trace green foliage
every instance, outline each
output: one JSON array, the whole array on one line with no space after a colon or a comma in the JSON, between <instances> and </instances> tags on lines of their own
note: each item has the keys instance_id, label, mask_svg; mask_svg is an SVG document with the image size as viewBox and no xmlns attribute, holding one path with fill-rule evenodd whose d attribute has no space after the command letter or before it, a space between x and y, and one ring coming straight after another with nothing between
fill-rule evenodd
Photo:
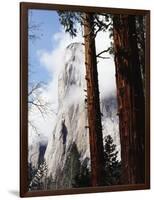
<instances>
[{"instance_id":1,"label":"green foliage","mask_svg":"<svg viewBox=\"0 0 154 200\"><path fill-rule=\"evenodd\" d=\"M37 171L37 170L33 165L32 167L32 163L28 163L28 181L29 185L30 183L34 177Z\"/></svg>"},{"instance_id":2,"label":"green foliage","mask_svg":"<svg viewBox=\"0 0 154 200\"><path fill-rule=\"evenodd\" d=\"M57 188L72 188L74 184L74 180L76 175L77 175L80 168L80 155L78 151L77 147L75 143L73 143L68 150L69 153L68 154L65 163L64 167L61 169L62 168L58 168L56 171L56 176L54 181Z\"/></svg>"},{"instance_id":3,"label":"green foliage","mask_svg":"<svg viewBox=\"0 0 154 200\"><path fill-rule=\"evenodd\" d=\"M103 181L102 185L107 186L111 185L115 185L120 184L121 163L117 158L118 151L116 151L116 146L117 145L113 144L113 140L111 136L109 135L104 138L105 143L104 146L104 168ZM73 187L87 187L91 186L91 173L87 167L87 164L82 164L80 167L80 169L75 177Z\"/></svg>"},{"instance_id":4,"label":"green foliage","mask_svg":"<svg viewBox=\"0 0 154 200\"><path fill-rule=\"evenodd\" d=\"M77 174L80 167L80 159L79 161L80 155L78 151L77 147L75 143L74 142L71 148L71 150L67 158L65 166L63 171L64 171L65 176L63 180L63 182L64 180L63 185L67 184L65 185L71 188L72 187L74 183L74 179Z\"/></svg>"},{"instance_id":5,"label":"green foliage","mask_svg":"<svg viewBox=\"0 0 154 200\"><path fill-rule=\"evenodd\" d=\"M87 187L91 186L91 175L89 169L87 167L87 162L86 162L81 165L80 166L78 173L75 177L73 185L73 187Z\"/></svg>"},{"instance_id":6,"label":"green foliage","mask_svg":"<svg viewBox=\"0 0 154 200\"><path fill-rule=\"evenodd\" d=\"M77 12L63 11L58 11L59 19L60 22L64 28L66 32L67 32L73 37L77 36L77 25L84 26L84 20L86 20L84 14L84 13ZM105 31L109 29L110 29L112 22L111 24L111 19L110 15L106 14L101 14L91 13L93 19L93 23L92 27L91 27L94 32L94 35L98 35L96 34L100 31Z\"/></svg>"},{"instance_id":7,"label":"green foliage","mask_svg":"<svg viewBox=\"0 0 154 200\"><path fill-rule=\"evenodd\" d=\"M51 174L50 176L45 179L45 183L46 187L47 190L52 189L58 189L56 187L56 183L53 178Z\"/></svg>"},{"instance_id":8,"label":"green foliage","mask_svg":"<svg viewBox=\"0 0 154 200\"><path fill-rule=\"evenodd\" d=\"M113 140L111 136L109 135L104 138L105 143L104 148L104 164L105 162L104 172L103 185L116 185L120 183L120 178L121 166L121 162L117 160L117 157L118 151L116 151L116 146L117 145L113 144Z\"/></svg>"},{"instance_id":9,"label":"green foliage","mask_svg":"<svg viewBox=\"0 0 154 200\"><path fill-rule=\"evenodd\" d=\"M67 32L73 37L75 37L77 34L77 25L78 23L81 24L81 13L79 12L62 11L61 11L58 11L59 18L60 22L63 26L66 32Z\"/></svg>"},{"instance_id":10,"label":"green foliage","mask_svg":"<svg viewBox=\"0 0 154 200\"><path fill-rule=\"evenodd\" d=\"M110 25L112 24L111 22L111 18L109 14L95 14L97 13L93 14L93 22L95 26L95 29L98 31L104 31L104 32L110 29Z\"/></svg>"}]
</instances>

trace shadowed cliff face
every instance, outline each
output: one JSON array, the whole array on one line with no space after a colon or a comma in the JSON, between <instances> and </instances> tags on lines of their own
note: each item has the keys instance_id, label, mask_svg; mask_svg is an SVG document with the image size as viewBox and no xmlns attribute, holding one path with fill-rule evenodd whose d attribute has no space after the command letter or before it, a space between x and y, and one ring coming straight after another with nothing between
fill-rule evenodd
<instances>
[{"instance_id":1,"label":"shadowed cliff face","mask_svg":"<svg viewBox=\"0 0 154 200\"><path fill-rule=\"evenodd\" d=\"M31 144L29 146L28 151L29 149L28 154L28 163L32 165L32 167L36 169L37 170L40 164L43 162L45 153L47 146L47 141L45 140L40 140L45 138L37 138L37 140Z\"/></svg>"},{"instance_id":2,"label":"shadowed cliff face","mask_svg":"<svg viewBox=\"0 0 154 200\"><path fill-rule=\"evenodd\" d=\"M84 56L83 46L78 43L73 43L67 47L65 54L64 64L61 71L59 75L58 84L58 96L59 106L58 111L57 118L54 130L51 134L45 154L45 158L48 168L48 176L52 175L52 179L57 178L59 171L63 171L64 168L66 168L66 161L70 152L72 146L74 143L79 154L81 163L83 163L86 159L87 166L90 170L90 161L89 142L88 129L85 127L88 126L86 104L86 92L83 90L86 89L85 75ZM110 134L114 140L114 142L117 146L117 150L120 150L119 135L118 127L117 104L114 94L109 97L102 98L100 103L101 107L102 114L103 135L105 136ZM103 97L103 91L99 91L102 92L101 97Z\"/></svg>"}]
</instances>

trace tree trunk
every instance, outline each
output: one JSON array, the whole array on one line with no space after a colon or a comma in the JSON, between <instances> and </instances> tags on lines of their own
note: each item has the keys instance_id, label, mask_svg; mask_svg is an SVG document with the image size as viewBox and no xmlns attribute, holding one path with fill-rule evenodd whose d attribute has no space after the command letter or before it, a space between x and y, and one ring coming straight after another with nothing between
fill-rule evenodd
<instances>
[{"instance_id":1,"label":"tree trunk","mask_svg":"<svg viewBox=\"0 0 154 200\"><path fill-rule=\"evenodd\" d=\"M140 15L141 16L137 16L136 19L137 28L136 30L137 34L138 48L140 50L139 55L140 64L141 68L141 72L143 85L144 93L145 91L145 21L144 16Z\"/></svg>"},{"instance_id":2,"label":"tree trunk","mask_svg":"<svg viewBox=\"0 0 154 200\"><path fill-rule=\"evenodd\" d=\"M127 15L114 15L113 20L113 33L115 53L116 78L117 90L118 106L119 122L119 126L121 145L121 153L122 169L121 184L129 184L144 183L145 167L145 118L145 106L143 89L141 75L140 65L137 44L136 30L135 21L135 16Z\"/></svg>"},{"instance_id":3,"label":"tree trunk","mask_svg":"<svg viewBox=\"0 0 154 200\"><path fill-rule=\"evenodd\" d=\"M103 169L103 147L102 126L101 121L100 106L99 95L98 78L97 65L96 56L95 41L93 23L93 15L91 14L85 14L84 17L84 27L85 49L85 59L86 71L87 91L87 104L88 114L89 132L90 146L91 162L92 184L92 186L102 185Z\"/></svg>"}]
</instances>

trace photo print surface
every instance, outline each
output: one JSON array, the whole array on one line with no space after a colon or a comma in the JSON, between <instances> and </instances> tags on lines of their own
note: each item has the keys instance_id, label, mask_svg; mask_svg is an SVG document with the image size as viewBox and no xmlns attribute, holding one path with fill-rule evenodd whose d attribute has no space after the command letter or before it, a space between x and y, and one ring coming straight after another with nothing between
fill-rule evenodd
<instances>
[{"instance_id":1,"label":"photo print surface","mask_svg":"<svg viewBox=\"0 0 154 200\"><path fill-rule=\"evenodd\" d=\"M145 40L146 36L145 31L145 17L142 15L135 15L119 14L78 12L72 11L60 11L36 9L28 9L28 191L48 190L67 189L89 187L140 184L145 183Z\"/></svg>"}]
</instances>

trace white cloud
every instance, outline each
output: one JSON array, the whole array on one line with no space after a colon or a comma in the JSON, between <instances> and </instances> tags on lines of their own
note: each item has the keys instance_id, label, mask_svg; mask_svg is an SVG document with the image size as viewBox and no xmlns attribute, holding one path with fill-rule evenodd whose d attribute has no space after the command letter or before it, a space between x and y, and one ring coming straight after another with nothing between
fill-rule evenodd
<instances>
[{"instance_id":1,"label":"white cloud","mask_svg":"<svg viewBox=\"0 0 154 200\"><path fill-rule=\"evenodd\" d=\"M64 52L66 48L70 43L77 42L82 42L82 37L80 33L77 37L73 38L67 33L65 33L62 29L61 31L56 33L52 36L52 41L50 41L56 43L56 45L54 49L49 52L50 51L42 50L38 50L38 54L40 58L40 61L49 72L50 73L56 75L58 74L63 64L64 58Z\"/></svg>"}]
</instances>

